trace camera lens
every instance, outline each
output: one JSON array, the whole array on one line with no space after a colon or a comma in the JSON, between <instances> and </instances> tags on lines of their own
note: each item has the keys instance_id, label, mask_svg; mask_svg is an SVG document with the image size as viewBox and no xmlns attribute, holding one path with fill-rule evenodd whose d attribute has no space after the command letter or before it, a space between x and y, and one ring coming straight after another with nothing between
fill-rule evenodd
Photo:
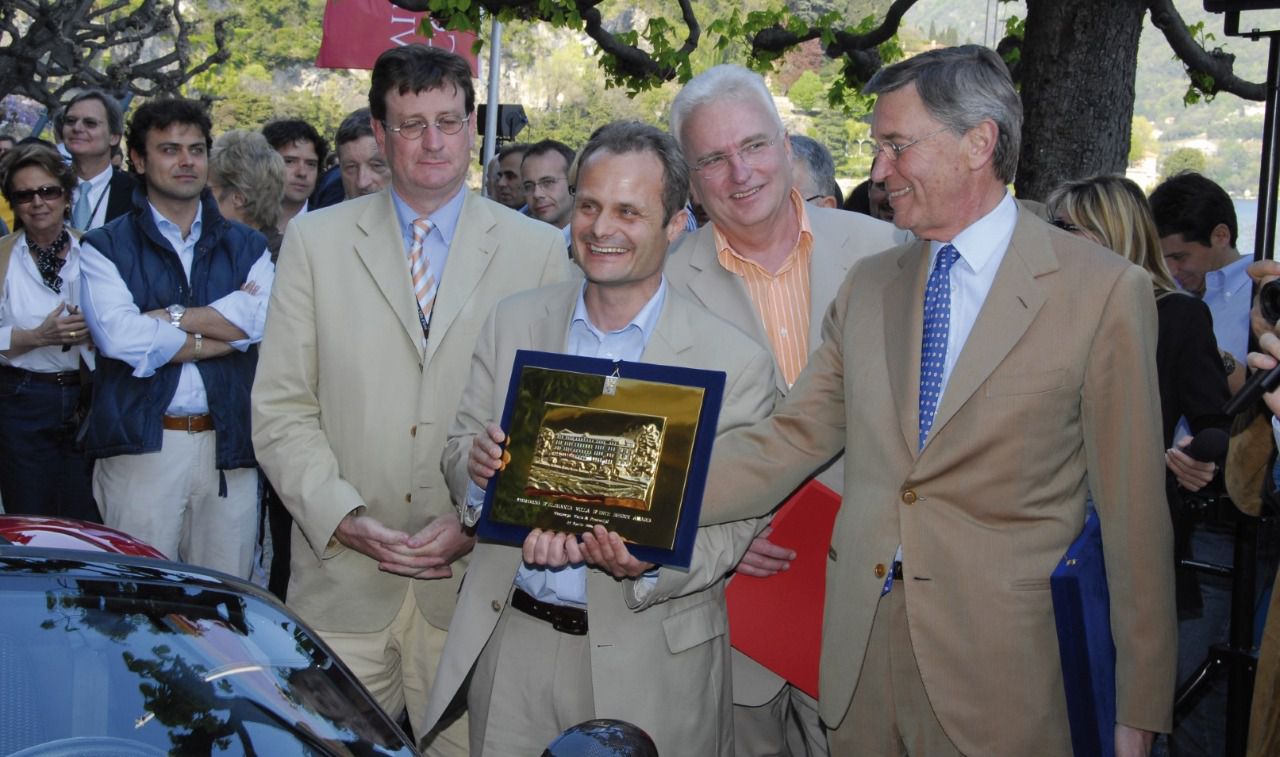
<instances>
[{"instance_id":1,"label":"camera lens","mask_svg":"<svg viewBox=\"0 0 1280 757\"><path fill-rule=\"evenodd\" d=\"M1261 314L1268 323L1275 325L1280 319L1280 280L1273 280L1263 285L1259 293L1259 303Z\"/></svg>"}]
</instances>

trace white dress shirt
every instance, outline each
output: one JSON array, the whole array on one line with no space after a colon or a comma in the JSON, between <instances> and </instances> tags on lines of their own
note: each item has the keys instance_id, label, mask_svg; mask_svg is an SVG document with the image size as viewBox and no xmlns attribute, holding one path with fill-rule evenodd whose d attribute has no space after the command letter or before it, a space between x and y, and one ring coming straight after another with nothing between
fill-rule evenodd
<instances>
[{"instance_id":1,"label":"white dress shirt","mask_svg":"<svg viewBox=\"0 0 1280 757\"><path fill-rule=\"evenodd\" d=\"M65 261L59 273L63 281L61 293L56 293L46 285L31 254L26 236L23 232L14 245L0 295L0 351L11 349L13 328L28 330L38 327L57 305L79 306L81 299L81 248L73 235ZM52 373L79 370L81 355L85 356L88 366L93 367L93 354L83 344L65 352L58 344L33 349L12 359L0 355L0 364L35 372Z\"/></svg>"},{"instance_id":2,"label":"white dress shirt","mask_svg":"<svg viewBox=\"0 0 1280 757\"><path fill-rule=\"evenodd\" d=\"M133 376L140 378L150 377L160 367L167 364L186 342L186 333L168 323L143 314L115 265L90 244L82 244L81 266L83 278L82 305L95 343L102 354L122 361L134 367ZM249 280L257 284L259 290L253 294L237 290L208 304L228 321L246 333L247 338L229 343L240 352L261 340L275 271L269 252L265 250L249 271ZM177 389L165 413L172 415L197 415L209 412L204 383L194 362L183 363ZM202 207L197 208L196 219L184 240L179 227L148 205L158 229L177 253L189 282L195 247L202 232Z\"/></svg>"}]
</instances>

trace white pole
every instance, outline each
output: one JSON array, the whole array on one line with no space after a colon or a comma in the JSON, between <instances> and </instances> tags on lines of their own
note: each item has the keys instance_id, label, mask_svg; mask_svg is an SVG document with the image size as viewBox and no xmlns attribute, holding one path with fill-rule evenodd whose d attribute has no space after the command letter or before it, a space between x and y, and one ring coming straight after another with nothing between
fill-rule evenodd
<instances>
[{"instance_id":1,"label":"white pole","mask_svg":"<svg viewBox=\"0 0 1280 757\"><path fill-rule=\"evenodd\" d=\"M489 162L497 152L498 115L500 99L500 68L502 23L494 16L491 25L491 41L489 61L489 75L484 143L482 168L486 170Z\"/></svg>"}]
</instances>

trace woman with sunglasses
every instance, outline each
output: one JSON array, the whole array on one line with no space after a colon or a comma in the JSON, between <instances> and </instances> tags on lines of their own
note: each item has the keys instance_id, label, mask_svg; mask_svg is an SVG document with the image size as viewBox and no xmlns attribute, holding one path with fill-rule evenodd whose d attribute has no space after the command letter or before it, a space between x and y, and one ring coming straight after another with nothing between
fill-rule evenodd
<instances>
[{"instance_id":1,"label":"woman with sunglasses","mask_svg":"<svg viewBox=\"0 0 1280 757\"><path fill-rule=\"evenodd\" d=\"M91 464L76 447L75 438L88 388L81 361L92 360L86 323L80 311L80 268L78 239L68 223L74 176L54 147L31 141L12 148L0 161L0 190L13 209L18 230L0 240L0 271L5 275L0 296L0 498L7 513L53 515L100 522L91 487Z\"/></svg>"}]
</instances>

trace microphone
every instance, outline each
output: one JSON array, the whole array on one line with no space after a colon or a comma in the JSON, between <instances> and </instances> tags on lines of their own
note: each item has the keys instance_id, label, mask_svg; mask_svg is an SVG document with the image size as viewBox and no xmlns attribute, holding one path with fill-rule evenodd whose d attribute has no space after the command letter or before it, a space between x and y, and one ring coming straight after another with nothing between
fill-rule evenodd
<instances>
[{"instance_id":1,"label":"microphone","mask_svg":"<svg viewBox=\"0 0 1280 757\"><path fill-rule=\"evenodd\" d=\"M1274 390L1280 383L1280 365L1264 372L1260 371L1251 376L1239 392L1229 400L1223 411L1228 415L1233 416L1256 403L1264 394Z\"/></svg>"},{"instance_id":2,"label":"microphone","mask_svg":"<svg viewBox=\"0 0 1280 757\"><path fill-rule=\"evenodd\" d=\"M1200 462L1217 462L1225 458L1230 436L1220 428L1207 428L1195 435L1190 444L1181 450L1190 457Z\"/></svg>"}]
</instances>

